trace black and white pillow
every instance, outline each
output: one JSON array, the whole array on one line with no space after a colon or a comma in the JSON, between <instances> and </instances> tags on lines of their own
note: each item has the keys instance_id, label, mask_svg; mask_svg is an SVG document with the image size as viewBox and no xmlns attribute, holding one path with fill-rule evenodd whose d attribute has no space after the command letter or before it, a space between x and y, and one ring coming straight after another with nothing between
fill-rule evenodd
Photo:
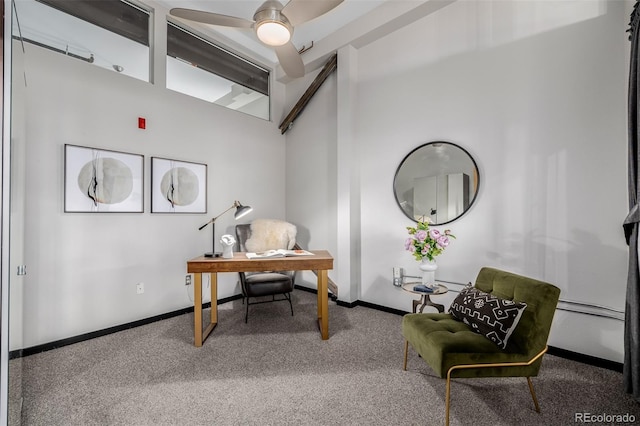
<instances>
[{"instance_id":1,"label":"black and white pillow","mask_svg":"<svg viewBox=\"0 0 640 426\"><path fill-rule=\"evenodd\" d=\"M486 337L502 349L506 348L508 340L515 329L527 305L523 303L500 298L475 288L464 288L452 303L449 311L455 318L464 322L474 331Z\"/></svg>"}]
</instances>

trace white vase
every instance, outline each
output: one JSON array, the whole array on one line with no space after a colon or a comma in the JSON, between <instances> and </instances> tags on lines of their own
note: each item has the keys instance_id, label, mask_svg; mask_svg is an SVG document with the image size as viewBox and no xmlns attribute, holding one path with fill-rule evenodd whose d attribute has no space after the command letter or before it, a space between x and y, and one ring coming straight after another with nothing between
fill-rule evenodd
<instances>
[{"instance_id":1,"label":"white vase","mask_svg":"<svg viewBox=\"0 0 640 426\"><path fill-rule=\"evenodd\" d=\"M437 270L438 266L435 260L430 260L426 258L423 258L418 268L423 271L422 284L429 287L434 287L437 285L435 279L435 271Z\"/></svg>"}]
</instances>

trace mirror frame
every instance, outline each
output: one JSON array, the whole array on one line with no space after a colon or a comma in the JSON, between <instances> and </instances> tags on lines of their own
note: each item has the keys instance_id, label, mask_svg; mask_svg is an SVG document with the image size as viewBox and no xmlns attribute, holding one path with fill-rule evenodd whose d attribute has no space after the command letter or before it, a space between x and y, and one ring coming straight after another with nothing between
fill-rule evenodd
<instances>
[{"instance_id":1,"label":"mirror frame","mask_svg":"<svg viewBox=\"0 0 640 426\"><path fill-rule=\"evenodd\" d=\"M394 175L393 188L394 197L398 206L405 216L415 222L419 221L411 216L409 214L402 206L396 187L398 176L405 162L415 153L421 149L430 145L441 144L450 146L461 151L470 159L475 171L475 181L477 182L475 190L466 209L454 218L444 222L432 223L432 225L437 226L448 224L460 218L469 211L477 198L480 188L480 172L477 164L475 160L468 151L455 143L444 141L431 141L418 146L408 153L399 164Z\"/></svg>"}]
</instances>

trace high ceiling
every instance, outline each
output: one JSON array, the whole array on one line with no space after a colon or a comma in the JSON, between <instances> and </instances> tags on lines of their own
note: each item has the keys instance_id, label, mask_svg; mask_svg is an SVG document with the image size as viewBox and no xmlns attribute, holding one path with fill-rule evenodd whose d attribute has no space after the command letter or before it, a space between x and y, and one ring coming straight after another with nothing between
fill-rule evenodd
<instances>
[{"instance_id":1,"label":"high ceiling","mask_svg":"<svg viewBox=\"0 0 640 426\"><path fill-rule=\"evenodd\" d=\"M455 1L451 0L346 0L325 14L296 26L292 38L293 47L298 50L314 46L301 55L306 73L321 68L332 54L344 46L351 45L357 49L407 25ZM16 14L20 19L21 25L14 19L14 35L17 27L26 39L36 40L70 54L94 58L96 62L105 62L109 68L124 68L124 72L142 79L149 74L148 66L135 62L146 56L123 46L93 30L90 25L71 23L70 16L51 8L36 0L22 0L15 3ZM252 28L232 28L204 24L175 17L169 15L169 19L183 24L265 67L274 69L276 79L283 82L290 81L279 65L273 48L259 42ZM252 21L255 12L262 4L264 0L137 0L154 10L157 19L163 19L173 7L191 9L236 17ZM319 1L315 0L295 0L300 1Z\"/></svg>"}]
</instances>

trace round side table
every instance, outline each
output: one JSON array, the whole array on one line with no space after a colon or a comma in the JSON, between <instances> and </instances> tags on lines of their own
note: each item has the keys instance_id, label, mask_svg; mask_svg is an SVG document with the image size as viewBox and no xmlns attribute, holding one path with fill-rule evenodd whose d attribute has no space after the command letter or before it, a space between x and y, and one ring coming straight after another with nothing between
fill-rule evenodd
<instances>
[{"instance_id":1,"label":"round side table","mask_svg":"<svg viewBox=\"0 0 640 426\"><path fill-rule=\"evenodd\" d=\"M438 284L436 289L432 292L428 293L418 291L414 291L413 288L416 284L417 285L422 283L417 281L415 282L409 282L402 285L402 290L414 294L422 296L420 300L413 300L413 313L422 313L426 305L427 306L431 306L436 308L440 313L444 313L444 305L433 303L430 298L431 295L439 295L444 294L448 292L448 288L442 284Z\"/></svg>"}]
</instances>

